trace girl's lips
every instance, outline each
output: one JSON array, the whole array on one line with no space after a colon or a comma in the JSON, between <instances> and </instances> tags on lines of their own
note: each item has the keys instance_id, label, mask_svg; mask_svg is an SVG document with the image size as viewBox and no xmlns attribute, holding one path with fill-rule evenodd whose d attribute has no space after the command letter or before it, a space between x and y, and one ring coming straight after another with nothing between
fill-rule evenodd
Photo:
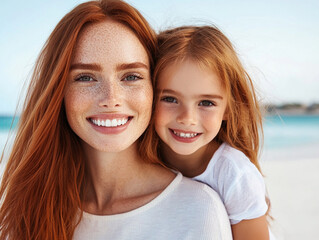
<instances>
[{"instance_id":1,"label":"girl's lips","mask_svg":"<svg viewBox=\"0 0 319 240\"><path fill-rule=\"evenodd\" d=\"M173 137L178 141L186 143L190 143L196 141L202 133L187 131L180 130L174 129L169 129L170 132Z\"/></svg>"}]
</instances>

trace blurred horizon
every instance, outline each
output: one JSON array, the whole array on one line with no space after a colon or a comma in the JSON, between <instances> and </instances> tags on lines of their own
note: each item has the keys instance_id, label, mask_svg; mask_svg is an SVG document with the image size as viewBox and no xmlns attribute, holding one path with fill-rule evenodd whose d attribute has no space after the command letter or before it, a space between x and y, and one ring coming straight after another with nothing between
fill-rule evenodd
<instances>
[{"instance_id":1,"label":"blurred horizon","mask_svg":"<svg viewBox=\"0 0 319 240\"><path fill-rule=\"evenodd\" d=\"M237 1L204 0L200 1L190 0L164 0L160 1L130 0L128 2L138 9L157 31L163 30L169 27L184 25L194 25L213 24L220 28L231 41L248 72L254 81L258 96L262 103L279 105L291 103L310 104L319 103L319 41L319 16L317 12L319 2L314 0L296 1L298 0L286 1L282 0L256 1L249 0ZM18 3L14 1L5 0L1 2L0 19L4 24L0 30L0 71L2 75L0 85L0 115L14 115L19 98L22 106L23 100L28 81L32 73L32 67L44 43L60 19L75 6L84 1L70 0L65 1L61 0L52 1L38 0L22 1Z\"/></svg>"}]
</instances>

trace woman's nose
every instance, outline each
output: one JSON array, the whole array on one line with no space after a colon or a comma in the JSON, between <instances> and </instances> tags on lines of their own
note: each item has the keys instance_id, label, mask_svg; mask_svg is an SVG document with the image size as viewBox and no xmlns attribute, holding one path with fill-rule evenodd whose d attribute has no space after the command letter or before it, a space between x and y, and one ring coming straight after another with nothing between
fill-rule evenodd
<instances>
[{"instance_id":1,"label":"woman's nose","mask_svg":"<svg viewBox=\"0 0 319 240\"><path fill-rule=\"evenodd\" d=\"M115 80L109 80L111 81L103 82L99 91L101 96L99 103L100 106L109 108L118 107L122 105L121 101L124 98L122 90L119 82Z\"/></svg>"},{"instance_id":2,"label":"woman's nose","mask_svg":"<svg viewBox=\"0 0 319 240\"><path fill-rule=\"evenodd\" d=\"M178 123L183 124L187 126L194 125L197 123L197 115L196 110L190 107L183 107L178 114L177 121Z\"/></svg>"}]
</instances>

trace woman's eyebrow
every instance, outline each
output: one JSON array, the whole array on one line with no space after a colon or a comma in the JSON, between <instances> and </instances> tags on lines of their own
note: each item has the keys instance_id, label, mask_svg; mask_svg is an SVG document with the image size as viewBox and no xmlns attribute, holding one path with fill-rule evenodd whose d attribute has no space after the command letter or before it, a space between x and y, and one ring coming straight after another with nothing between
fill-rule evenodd
<instances>
[{"instance_id":1,"label":"woman's eyebrow","mask_svg":"<svg viewBox=\"0 0 319 240\"><path fill-rule=\"evenodd\" d=\"M135 62L131 63L125 63L117 65L116 70L117 68L117 72L118 71L129 69L138 68L143 68L147 70L149 69L149 66L141 62Z\"/></svg>"},{"instance_id":2,"label":"woman's eyebrow","mask_svg":"<svg viewBox=\"0 0 319 240\"><path fill-rule=\"evenodd\" d=\"M71 65L70 70L81 69L88 70L101 71L102 69L100 65L95 63L90 64L82 63L75 63Z\"/></svg>"},{"instance_id":3,"label":"woman's eyebrow","mask_svg":"<svg viewBox=\"0 0 319 240\"><path fill-rule=\"evenodd\" d=\"M102 68L99 64L93 63L88 64L84 63L75 63L71 65L70 70L81 69L88 70L101 71L102 69ZM148 70L149 68L147 65L141 62L135 62L131 63L125 63L117 65L116 69L119 71L127 69L139 68L143 68Z\"/></svg>"}]
</instances>

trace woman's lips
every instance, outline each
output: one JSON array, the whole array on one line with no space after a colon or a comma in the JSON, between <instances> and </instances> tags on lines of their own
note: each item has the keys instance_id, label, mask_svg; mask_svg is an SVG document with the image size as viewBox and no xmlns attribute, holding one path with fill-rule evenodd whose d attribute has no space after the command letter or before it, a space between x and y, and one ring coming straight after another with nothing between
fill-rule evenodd
<instances>
[{"instance_id":1,"label":"woman's lips","mask_svg":"<svg viewBox=\"0 0 319 240\"><path fill-rule=\"evenodd\" d=\"M101 115L97 115L91 116L87 119L91 124L95 130L104 134L117 134L123 132L128 126L133 118L134 117L126 115L120 114L105 114Z\"/></svg>"}]
</instances>

